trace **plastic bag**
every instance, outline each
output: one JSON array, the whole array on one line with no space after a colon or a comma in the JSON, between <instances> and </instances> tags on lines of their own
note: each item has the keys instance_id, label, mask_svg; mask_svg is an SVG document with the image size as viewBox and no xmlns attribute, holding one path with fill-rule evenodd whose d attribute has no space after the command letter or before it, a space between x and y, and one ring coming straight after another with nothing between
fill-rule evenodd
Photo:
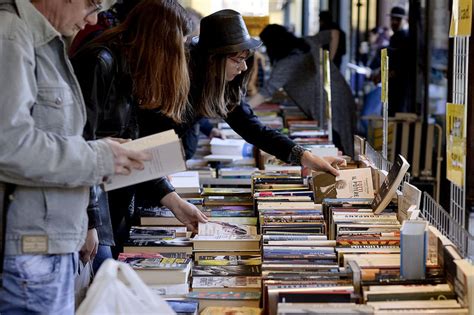
<instances>
[{"instance_id":1,"label":"plastic bag","mask_svg":"<svg viewBox=\"0 0 474 315\"><path fill-rule=\"evenodd\" d=\"M93 273L92 262L90 261L84 264L79 258L77 273L75 277L75 307L77 308L84 299L93 278Z\"/></svg>"},{"instance_id":2,"label":"plastic bag","mask_svg":"<svg viewBox=\"0 0 474 315\"><path fill-rule=\"evenodd\" d=\"M152 292L129 265L111 259L107 259L98 271L91 286L88 291L85 299L77 310L76 315L133 314L153 314L170 315L175 313L167 303L163 299Z\"/></svg>"}]
</instances>

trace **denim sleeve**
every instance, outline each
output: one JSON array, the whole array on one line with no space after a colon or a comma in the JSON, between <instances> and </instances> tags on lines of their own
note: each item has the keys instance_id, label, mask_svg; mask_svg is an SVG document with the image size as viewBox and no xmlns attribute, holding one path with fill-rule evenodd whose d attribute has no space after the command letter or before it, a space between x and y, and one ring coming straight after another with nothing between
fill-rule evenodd
<instances>
[{"instance_id":1,"label":"denim sleeve","mask_svg":"<svg viewBox=\"0 0 474 315\"><path fill-rule=\"evenodd\" d=\"M0 79L0 181L29 186L69 187L88 186L101 182L103 177L113 174L113 155L107 144L103 142L86 142L81 135L64 135L45 131L37 127L31 113L37 99L38 85L35 74L35 50L26 28L21 21L15 19L14 15L0 12L0 68L2 72ZM74 102L73 106L82 106Z\"/></svg>"}]
</instances>

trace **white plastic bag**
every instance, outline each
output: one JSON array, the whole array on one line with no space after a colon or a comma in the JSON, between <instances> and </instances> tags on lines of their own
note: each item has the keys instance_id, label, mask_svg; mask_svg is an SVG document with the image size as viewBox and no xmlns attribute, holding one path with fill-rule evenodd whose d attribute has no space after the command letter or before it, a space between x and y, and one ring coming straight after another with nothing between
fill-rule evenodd
<instances>
[{"instance_id":1,"label":"white plastic bag","mask_svg":"<svg viewBox=\"0 0 474 315\"><path fill-rule=\"evenodd\" d=\"M75 307L77 308L84 299L93 278L92 260L84 264L79 258L78 263L78 269L75 278Z\"/></svg>"},{"instance_id":2,"label":"white plastic bag","mask_svg":"<svg viewBox=\"0 0 474 315\"><path fill-rule=\"evenodd\" d=\"M154 294L138 276L134 270L127 264L110 259L107 259L98 271L88 291L85 299L77 310L76 315L134 314L150 314L171 315L175 313L167 303L160 297ZM119 278L119 271L121 274Z\"/></svg>"}]
</instances>

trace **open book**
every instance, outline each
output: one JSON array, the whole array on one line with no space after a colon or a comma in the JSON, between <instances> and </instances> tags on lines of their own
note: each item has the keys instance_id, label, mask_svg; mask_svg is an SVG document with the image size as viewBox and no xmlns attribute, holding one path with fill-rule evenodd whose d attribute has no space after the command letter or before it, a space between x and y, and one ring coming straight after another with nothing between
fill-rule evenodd
<instances>
[{"instance_id":1,"label":"open book","mask_svg":"<svg viewBox=\"0 0 474 315\"><path fill-rule=\"evenodd\" d=\"M398 155L396 159L384 181L378 191L371 205L374 213L378 214L382 212L390 202L395 195L396 191L403 179L410 165L402 155Z\"/></svg>"},{"instance_id":2,"label":"open book","mask_svg":"<svg viewBox=\"0 0 474 315\"><path fill-rule=\"evenodd\" d=\"M144 162L145 167L144 170L132 170L131 174L127 175L113 175L104 186L105 190L108 191L155 179L169 174L179 172L186 169L184 158L179 138L173 130L170 130L138 139L121 145L129 149L139 151L148 151L152 156L152 160Z\"/></svg>"}]
</instances>

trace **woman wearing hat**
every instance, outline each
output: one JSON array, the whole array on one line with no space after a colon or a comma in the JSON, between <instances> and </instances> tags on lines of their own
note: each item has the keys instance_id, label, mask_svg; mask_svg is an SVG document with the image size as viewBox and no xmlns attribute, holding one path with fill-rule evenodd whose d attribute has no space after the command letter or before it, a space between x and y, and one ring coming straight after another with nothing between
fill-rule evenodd
<instances>
[{"instance_id":1,"label":"woman wearing hat","mask_svg":"<svg viewBox=\"0 0 474 315\"><path fill-rule=\"evenodd\" d=\"M200 37L194 39L190 49L190 64L189 68L191 81L190 99L194 112L198 115L209 117L223 117L230 126L248 142L273 155L284 161L318 170L322 170L337 174L337 170L331 165L345 163L342 158L321 158L313 155L282 134L261 124L244 99L245 91L250 74L246 61L261 44L258 40L251 38L241 15L237 12L232 10L221 10L202 19L200 27Z\"/></svg>"}]
</instances>

